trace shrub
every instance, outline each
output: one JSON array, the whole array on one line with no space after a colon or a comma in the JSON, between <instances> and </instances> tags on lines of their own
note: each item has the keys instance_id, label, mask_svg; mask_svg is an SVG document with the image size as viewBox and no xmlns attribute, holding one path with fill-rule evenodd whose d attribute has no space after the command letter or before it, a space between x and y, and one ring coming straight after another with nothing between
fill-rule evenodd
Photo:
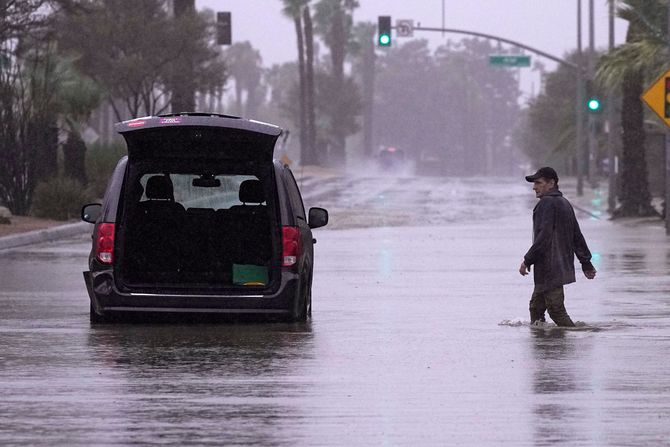
<instances>
[{"instance_id":1,"label":"shrub","mask_svg":"<svg viewBox=\"0 0 670 447\"><path fill-rule=\"evenodd\" d=\"M91 202L95 196L89 188L84 188L81 183L73 179L65 177L55 177L47 181L39 183L34 192L32 209L35 216L57 220L68 220L79 216L81 208L84 204Z\"/></svg>"},{"instance_id":2,"label":"shrub","mask_svg":"<svg viewBox=\"0 0 670 447\"><path fill-rule=\"evenodd\" d=\"M121 142L114 142L116 143L104 144L98 143L91 145L86 154L86 172L88 181L88 185L95 197L100 198L103 196L109 179L119 159L126 155L125 143Z\"/></svg>"}]
</instances>

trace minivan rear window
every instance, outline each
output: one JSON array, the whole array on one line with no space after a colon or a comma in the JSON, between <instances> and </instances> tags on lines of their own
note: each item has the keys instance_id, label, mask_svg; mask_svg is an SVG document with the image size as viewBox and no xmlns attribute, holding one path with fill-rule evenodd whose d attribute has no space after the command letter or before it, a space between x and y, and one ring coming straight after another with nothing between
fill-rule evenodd
<instances>
[{"instance_id":1,"label":"minivan rear window","mask_svg":"<svg viewBox=\"0 0 670 447\"><path fill-rule=\"evenodd\" d=\"M201 175L172 173L169 176L173 186L173 200L185 208L227 209L242 204L239 197L240 186L245 181L261 181L256 175L222 175L210 176L214 180L218 180L219 186L212 186L206 187L193 185L195 181L203 177ZM142 175L140 182L143 191L140 202L151 200L147 195L146 189L149 179L156 176L163 176L164 172L150 172Z\"/></svg>"}]
</instances>

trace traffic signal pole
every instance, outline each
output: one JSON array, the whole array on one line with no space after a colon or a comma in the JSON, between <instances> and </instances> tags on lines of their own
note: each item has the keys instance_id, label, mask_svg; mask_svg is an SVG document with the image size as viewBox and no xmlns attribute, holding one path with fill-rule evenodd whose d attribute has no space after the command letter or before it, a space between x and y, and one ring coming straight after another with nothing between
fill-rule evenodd
<instances>
[{"instance_id":1,"label":"traffic signal pole","mask_svg":"<svg viewBox=\"0 0 670 447\"><path fill-rule=\"evenodd\" d=\"M583 179L588 161L588 155L583 146L583 115L585 106L584 103L584 77L586 74L582 63L581 26L581 0L578 0L578 63L574 63L538 49L516 41L502 37L480 32L464 30L461 29L413 26L413 30L460 34L479 37L504 43L523 49L556 62L572 69L576 71L577 77L576 132L577 188L577 196L583 195ZM670 155L668 158L668 172L670 172ZM667 177L670 186L670 173ZM668 135L668 143L670 146L670 135ZM391 29L398 29L392 25ZM379 16L379 18L386 17L390 16Z\"/></svg>"},{"instance_id":2,"label":"traffic signal pole","mask_svg":"<svg viewBox=\"0 0 670 447\"><path fill-rule=\"evenodd\" d=\"M517 41L498 36L488 34L479 32L458 29L414 26L412 30L419 31L428 31L448 33L461 34L474 36L509 44L529 51L538 55L554 61L571 68L575 70L579 69L578 65L569 61ZM396 29L396 27L392 25L392 29Z\"/></svg>"},{"instance_id":3,"label":"traffic signal pole","mask_svg":"<svg viewBox=\"0 0 670 447\"><path fill-rule=\"evenodd\" d=\"M597 158L596 121L594 113L588 113L588 152L586 161L588 168L588 178L592 187L597 186ZM589 81L593 84L594 73L595 69L595 40L594 33L594 0L589 0L589 49L587 66L588 70L587 76Z\"/></svg>"}]
</instances>

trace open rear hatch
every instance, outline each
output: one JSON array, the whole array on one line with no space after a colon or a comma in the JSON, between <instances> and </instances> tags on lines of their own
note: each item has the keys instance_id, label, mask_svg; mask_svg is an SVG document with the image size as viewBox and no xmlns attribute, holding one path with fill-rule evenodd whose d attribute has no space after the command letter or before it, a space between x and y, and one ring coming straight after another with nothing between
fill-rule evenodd
<instances>
[{"instance_id":1,"label":"open rear hatch","mask_svg":"<svg viewBox=\"0 0 670 447\"><path fill-rule=\"evenodd\" d=\"M280 128L269 124L221 115L199 114L188 114L184 115L168 115L140 118L116 124L116 130L123 135L127 143L129 160L184 159L196 159L223 160L239 162L247 162L251 161L271 164L276 141L281 132Z\"/></svg>"},{"instance_id":2,"label":"open rear hatch","mask_svg":"<svg viewBox=\"0 0 670 447\"><path fill-rule=\"evenodd\" d=\"M120 249L116 259L117 284L124 289L134 291L181 293L186 289L206 293L216 293L226 289L265 289L271 287L279 276L281 240L276 186L272 161L274 146L281 131L278 127L252 121L217 115L188 114L144 118L118 123L117 130L125 137L128 147L129 163L125 180L120 219L124 223L118 231Z\"/></svg>"}]
</instances>

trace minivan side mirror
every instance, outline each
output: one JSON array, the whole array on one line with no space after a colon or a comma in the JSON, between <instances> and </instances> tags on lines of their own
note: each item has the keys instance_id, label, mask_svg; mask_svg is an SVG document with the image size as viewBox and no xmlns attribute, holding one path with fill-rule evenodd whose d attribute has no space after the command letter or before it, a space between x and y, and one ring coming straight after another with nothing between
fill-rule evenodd
<instances>
[{"instance_id":1,"label":"minivan side mirror","mask_svg":"<svg viewBox=\"0 0 670 447\"><path fill-rule=\"evenodd\" d=\"M102 209L102 205L98 203L88 204L83 206L81 212L81 219L86 222L91 223L96 223L101 214Z\"/></svg>"},{"instance_id":2,"label":"minivan side mirror","mask_svg":"<svg viewBox=\"0 0 670 447\"><path fill-rule=\"evenodd\" d=\"M326 209L315 207L309 209L308 218L308 223L309 227L313 229L325 226L328 222L329 217Z\"/></svg>"}]
</instances>

